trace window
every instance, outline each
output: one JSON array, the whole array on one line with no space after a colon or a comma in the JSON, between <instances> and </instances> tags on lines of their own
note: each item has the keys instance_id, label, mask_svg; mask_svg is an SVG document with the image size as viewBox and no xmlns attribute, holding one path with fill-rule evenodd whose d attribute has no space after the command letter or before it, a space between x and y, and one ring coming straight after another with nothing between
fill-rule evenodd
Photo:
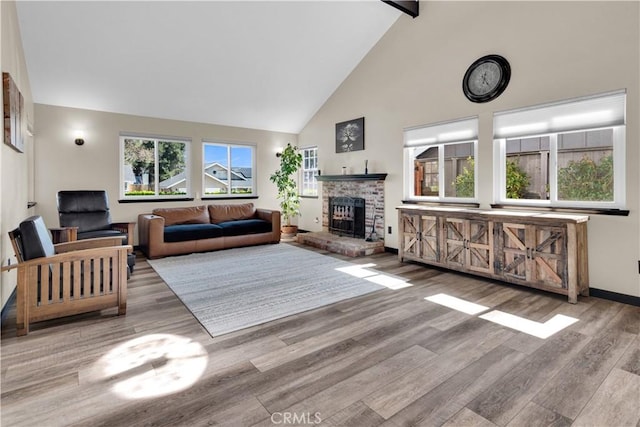
<instances>
[{"instance_id":1,"label":"window","mask_svg":"<svg viewBox=\"0 0 640 427\"><path fill-rule=\"evenodd\" d=\"M257 195L254 178L256 169L255 164L255 145L247 144L233 144L221 142L204 142L203 147L203 185L205 197L248 197Z\"/></svg>"},{"instance_id":2,"label":"window","mask_svg":"<svg viewBox=\"0 0 640 427\"><path fill-rule=\"evenodd\" d=\"M121 161L121 198L132 199L167 198L175 197L180 198L189 197L190 193L188 166L188 159L189 141L164 138L145 137L128 135L121 135L120 139Z\"/></svg>"},{"instance_id":3,"label":"window","mask_svg":"<svg viewBox=\"0 0 640 427\"><path fill-rule=\"evenodd\" d=\"M311 147L302 149L303 160L302 171L302 196L318 196L318 185L317 181L318 167L317 147Z\"/></svg>"},{"instance_id":4,"label":"window","mask_svg":"<svg viewBox=\"0 0 640 427\"><path fill-rule=\"evenodd\" d=\"M450 201L458 199L467 201L475 199L477 183L475 163L477 140L477 117L450 122L436 124L408 129L404 133L405 147L404 151L405 159L405 195L406 199L436 201Z\"/></svg>"},{"instance_id":5,"label":"window","mask_svg":"<svg viewBox=\"0 0 640 427\"><path fill-rule=\"evenodd\" d=\"M603 95L496 114L494 120L496 175L496 193L500 202L548 206L615 208L624 207L624 125L625 93L618 93Z\"/></svg>"}]
</instances>

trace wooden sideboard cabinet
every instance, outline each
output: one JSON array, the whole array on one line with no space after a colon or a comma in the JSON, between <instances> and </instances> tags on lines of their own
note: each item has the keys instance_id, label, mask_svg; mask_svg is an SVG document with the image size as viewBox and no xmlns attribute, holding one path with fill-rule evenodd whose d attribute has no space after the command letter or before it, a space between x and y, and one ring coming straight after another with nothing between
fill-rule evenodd
<instances>
[{"instance_id":1,"label":"wooden sideboard cabinet","mask_svg":"<svg viewBox=\"0 0 640 427\"><path fill-rule=\"evenodd\" d=\"M397 208L399 212L399 261L410 260L438 266L567 295L570 303L576 303L578 294L588 296L589 288L588 267L587 232L588 216L535 212L473 209L414 205L404 205Z\"/></svg>"}]
</instances>

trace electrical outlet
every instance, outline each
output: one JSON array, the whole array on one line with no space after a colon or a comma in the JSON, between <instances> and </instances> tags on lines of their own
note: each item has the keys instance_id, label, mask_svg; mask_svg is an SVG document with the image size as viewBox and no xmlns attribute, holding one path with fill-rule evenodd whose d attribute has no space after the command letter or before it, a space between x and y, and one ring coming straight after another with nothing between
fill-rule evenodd
<instances>
[{"instance_id":1,"label":"electrical outlet","mask_svg":"<svg viewBox=\"0 0 640 427\"><path fill-rule=\"evenodd\" d=\"M392 234L392 226L388 226L388 234Z\"/></svg>"}]
</instances>

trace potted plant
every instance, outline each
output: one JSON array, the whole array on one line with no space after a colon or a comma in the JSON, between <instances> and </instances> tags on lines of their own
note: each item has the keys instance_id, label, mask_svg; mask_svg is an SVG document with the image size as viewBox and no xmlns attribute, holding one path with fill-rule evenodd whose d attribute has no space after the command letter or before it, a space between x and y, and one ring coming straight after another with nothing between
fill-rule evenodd
<instances>
[{"instance_id":1,"label":"potted plant","mask_svg":"<svg viewBox=\"0 0 640 427\"><path fill-rule=\"evenodd\" d=\"M298 152L298 148L289 143L282 152L277 154L280 159L280 168L270 176L270 180L276 184L280 201L280 206L283 220L282 231L283 235L289 237L294 236L297 232L297 226L291 224L291 219L296 216L300 215L300 197L297 188L297 183L294 176L302 165L302 154Z\"/></svg>"}]
</instances>

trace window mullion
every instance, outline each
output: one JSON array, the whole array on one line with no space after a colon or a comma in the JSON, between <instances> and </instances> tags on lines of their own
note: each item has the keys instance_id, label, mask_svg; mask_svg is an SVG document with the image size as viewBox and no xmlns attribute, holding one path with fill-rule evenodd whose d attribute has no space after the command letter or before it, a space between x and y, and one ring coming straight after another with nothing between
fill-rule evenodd
<instances>
[{"instance_id":1,"label":"window mullion","mask_svg":"<svg viewBox=\"0 0 640 427\"><path fill-rule=\"evenodd\" d=\"M506 178L506 169L504 164L506 160L505 151L505 139L495 139L494 142L493 161L494 165L493 173L494 195L494 200L501 202L506 202L506 188L505 184Z\"/></svg>"},{"instance_id":2,"label":"window mullion","mask_svg":"<svg viewBox=\"0 0 640 427\"><path fill-rule=\"evenodd\" d=\"M478 147L478 140L473 141L473 154L474 176L474 187L473 198L478 201L479 198L479 181L478 154L479 156Z\"/></svg>"},{"instance_id":3,"label":"window mullion","mask_svg":"<svg viewBox=\"0 0 640 427\"><path fill-rule=\"evenodd\" d=\"M227 193L229 195L233 194L232 193L231 164L231 146L227 146L227 169L228 167L227 176L227 186L228 184Z\"/></svg>"},{"instance_id":4,"label":"window mullion","mask_svg":"<svg viewBox=\"0 0 640 427\"><path fill-rule=\"evenodd\" d=\"M558 163L558 151L557 153L558 145L558 134L550 134L549 137L549 181L550 203L558 203L558 188L557 183L558 169L557 171Z\"/></svg>"},{"instance_id":5,"label":"window mullion","mask_svg":"<svg viewBox=\"0 0 640 427\"><path fill-rule=\"evenodd\" d=\"M613 185L614 191L614 202L623 207L626 203L626 184L625 176L626 172L625 155L625 143L624 145L626 129L623 126L613 128L613 138L612 142L613 152L613 177L614 181Z\"/></svg>"},{"instance_id":6,"label":"window mullion","mask_svg":"<svg viewBox=\"0 0 640 427\"><path fill-rule=\"evenodd\" d=\"M444 156L445 148L445 144L440 144L438 147L438 197L443 200L445 196L445 188L444 181L445 167L444 163L445 155Z\"/></svg>"},{"instance_id":7,"label":"window mullion","mask_svg":"<svg viewBox=\"0 0 640 427\"><path fill-rule=\"evenodd\" d=\"M160 171L159 162L159 142L158 140L154 140L154 185L155 195L158 196L160 195L159 180Z\"/></svg>"}]
</instances>

